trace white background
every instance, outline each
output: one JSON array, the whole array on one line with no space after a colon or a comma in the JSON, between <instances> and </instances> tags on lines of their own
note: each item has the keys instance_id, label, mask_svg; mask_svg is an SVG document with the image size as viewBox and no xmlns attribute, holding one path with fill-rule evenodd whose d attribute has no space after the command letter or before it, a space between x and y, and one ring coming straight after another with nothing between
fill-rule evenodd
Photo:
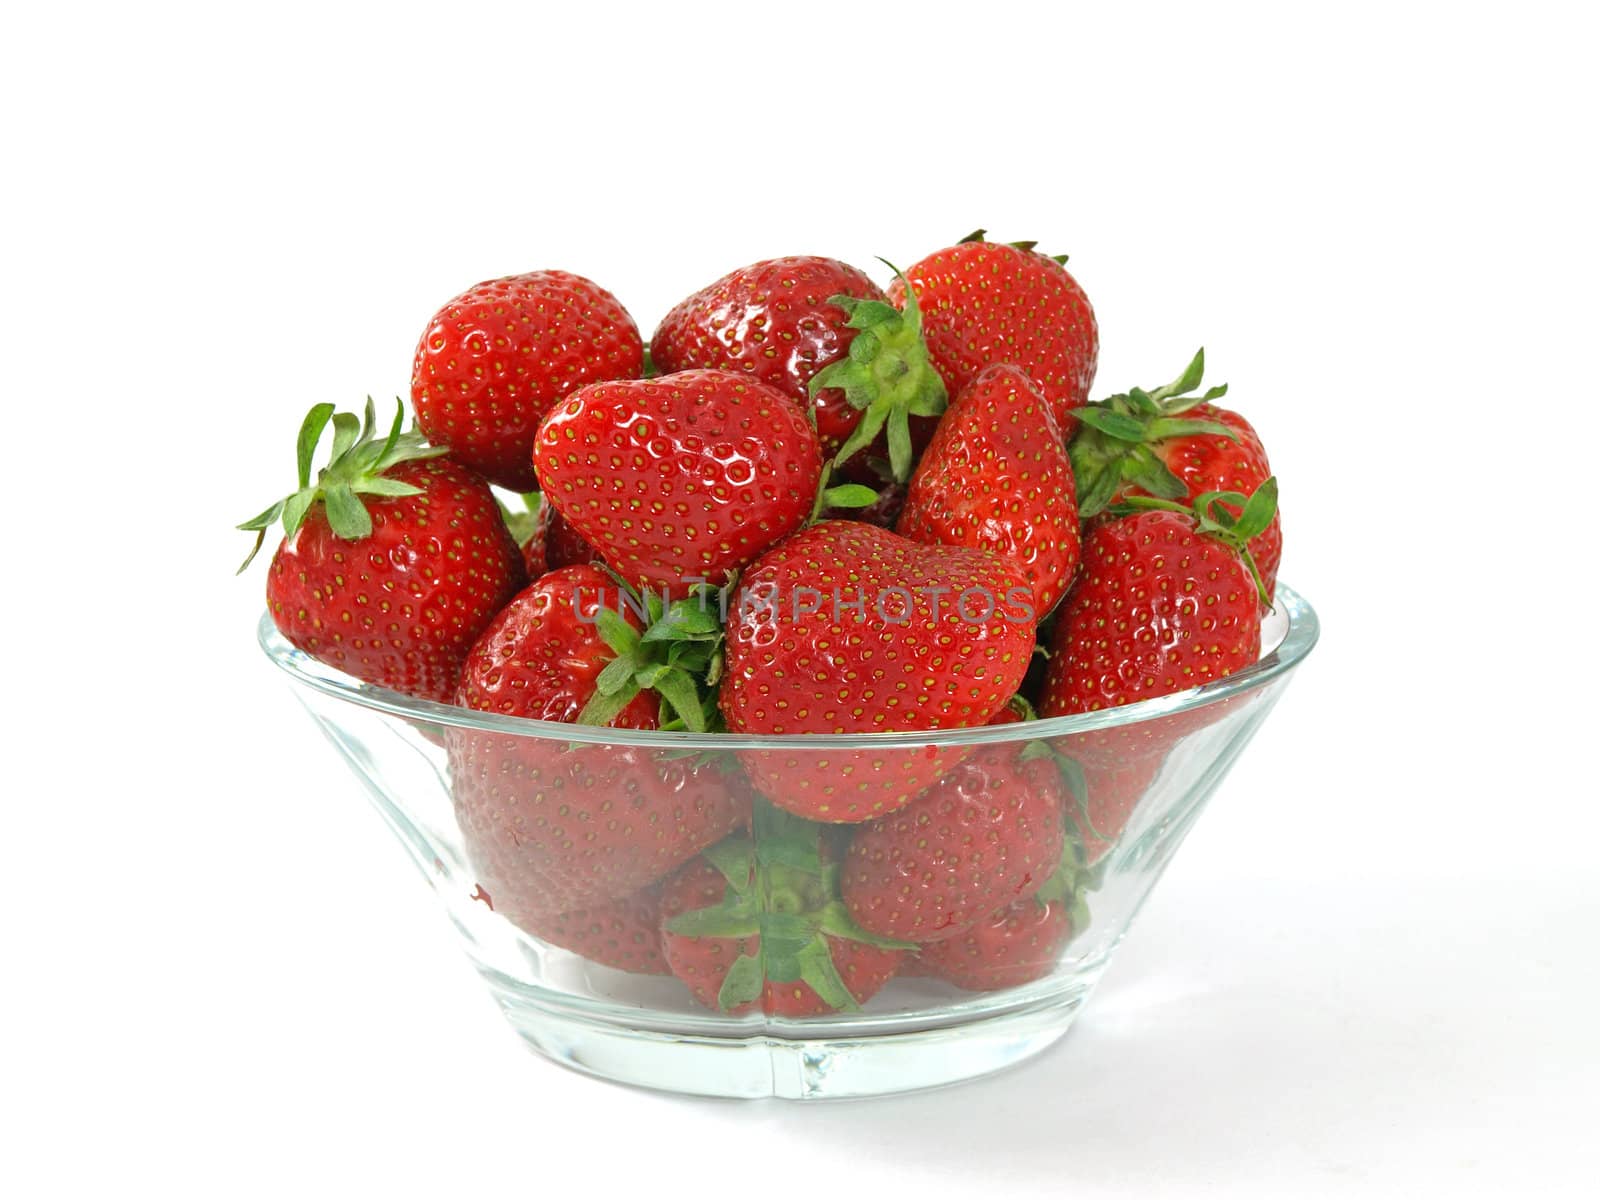
<instances>
[{"instance_id":1,"label":"white background","mask_svg":"<svg viewBox=\"0 0 1600 1200\"><path fill-rule=\"evenodd\" d=\"M5 540L0 597L9 698L3 894L9 982L0 987L0 1190L10 1195L480 1195L1230 1196L1592 1194L1599 1054L1594 726L1595 86L1579 5L1050 7L900 5L390 6L280 5L31 6L7 17L3 48ZM817 1107L689 1101L586 1081L521 1052L420 883L252 641L264 572L233 578L246 538L230 527L291 486L293 430L309 404L404 392L413 343L433 308L477 279L547 266L579 270L619 292L646 332L679 296L743 262L789 252L907 263L978 226L1067 252L1102 321L1100 393L1169 379L1199 343L1265 439L1284 487L1285 577L1321 609L1326 638L1192 836L1076 1028L1040 1061L988 1081L918 1097Z\"/></svg>"}]
</instances>

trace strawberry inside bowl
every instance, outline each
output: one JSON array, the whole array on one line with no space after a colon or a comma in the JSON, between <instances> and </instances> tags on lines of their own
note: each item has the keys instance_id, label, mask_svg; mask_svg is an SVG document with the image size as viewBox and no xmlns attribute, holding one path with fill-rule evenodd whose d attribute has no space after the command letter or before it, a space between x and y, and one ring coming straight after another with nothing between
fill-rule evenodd
<instances>
[{"instance_id":1,"label":"strawberry inside bowl","mask_svg":"<svg viewBox=\"0 0 1600 1200\"><path fill-rule=\"evenodd\" d=\"M906 733L759 735L535 720L420 698L355 678L293 646L265 614L258 639L429 882L514 1029L531 1047L563 1064L622 1082L716 1096L809 1098L869 1095L944 1084L1002 1068L1038 1052L1064 1034L1183 837L1318 639L1317 615L1303 597L1279 583L1254 663L1200 686L1097 711Z\"/></svg>"}]
</instances>

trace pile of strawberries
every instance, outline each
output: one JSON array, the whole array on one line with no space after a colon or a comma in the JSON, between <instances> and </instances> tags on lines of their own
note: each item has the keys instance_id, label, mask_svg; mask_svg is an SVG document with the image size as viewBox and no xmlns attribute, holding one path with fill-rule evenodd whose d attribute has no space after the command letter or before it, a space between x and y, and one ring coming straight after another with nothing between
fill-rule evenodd
<instances>
[{"instance_id":1,"label":"pile of strawberries","mask_svg":"<svg viewBox=\"0 0 1600 1200\"><path fill-rule=\"evenodd\" d=\"M283 636L307 653L373 685L482 712L615 728L765 735L839 735L955 729L1082 713L1193 688L1256 661L1281 549L1275 482L1256 432L1201 385L1201 355L1171 384L1090 402L1099 338L1090 300L1059 259L977 234L919 260L882 291L862 270L822 256L777 258L734 271L682 300L645 343L621 302L590 280L553 269L484 282L450 301L428 322L414 353L411 429L400 405L391 423L314 406L298 434L298 489L241 528L285 530L268 573L268 607ZM708 1007L797 1016L856 1009L897 973L931 975L977 991L1014 986L1045 975L1086 920L1084 894L1189 715L1075 736L1070 749L1026 738L940 749L737 742L726 752L596 743L443 725L455 809L486 903L535 937L622 970L675 974ZM314 453L332 428L330 461L313 474Z\"/></svg>"}]
</instances>

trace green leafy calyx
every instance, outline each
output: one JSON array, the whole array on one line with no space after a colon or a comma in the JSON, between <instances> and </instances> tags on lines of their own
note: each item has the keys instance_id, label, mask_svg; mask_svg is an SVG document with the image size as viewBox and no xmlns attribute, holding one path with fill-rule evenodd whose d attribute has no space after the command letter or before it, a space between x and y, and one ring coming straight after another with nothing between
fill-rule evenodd
<instances>
[{"instance_id":1,"label":"green leafy calyx","mask_svg":"<svg viewBox=\"0 0 1600 1200\"><path fill-rule=\"evenodd\" d=\"M1007 703L1007 707L1018 716L1021 721L1030 722L1038 719L1038 715L1034 705L1022 692L1013 695Z\"/></svg>"},{"instance_id":2,"label":"green leafy calyx","mask_svg":"<svg viewBox=\"0 0 1600 1200\"><path fill-rule=\"evenodd\" d=\"M1162 387L1147 391L1137 387L1073 411L1080 425L1068 448L1076 480L1080 518L1088 519L1103 511L1125 488L1134 487L1159 498L1174 500L1184 498L1187 490L1155 450L1165 439L1207 434L1237 441L1234 431L1218 421L1184 418L1190 410L1227 394L1226 383L1198 394L1204 371L1204 352L1201 348L1178 378Z\"/></svg>"},{"instance_id":3,"label":"green leafy calyx","mask_svg":"<svg viewBox=\"0 0 1600 1200\"><path fill-rule=\"evenodd\" d=\"M1044 758L1053 762L1084 826L1096 838L1102 841L1111 841L1115 838L1105 836L1094 826L1088 805L1088 789L1085 774L1081 765L1074 759L1045 740L1034 740L1025 746L1021 755L1023 762ZM1064 852L1063 870L1068 860L1067 855L1074 850L1069 837L1069 844ZM1075 852L1081 857L1081 849Z\"/></svg>"},{"instance_id":4,"label":"green leafy calyx","mask_svg":"<svg viewBox=\"0 0 1600 1200\"><path fill-rule=\"evenodd\" d=\"M1275 475L1262 482L1250 496L1230 491L1207 492L1195 498L1191 506L1165 499L1143 496L1128 496L1107 510L1114 515L1126 515L1137 511L1160 510L1180 513L1193 517L1199 532L1227 545L1239 554L1250 571L1263 604L1270 604L1270 598L1256 562L1247 544L1269 527L1277 511L1278 487ZM1236 517L1232 511L1235 507L1240 510Z\"/></svg>"},{"instance_id":5,"label":"green leafy calyx","mask_svg":"<svg viewBox=\"0 0 1600 1200\"><path fill-rule=\"evenodd\" d=\"M598 673L595 692L578 716L578 724L607 725L643 691L655 691L663 702L661 728L699 733L712 732L721 728L715 695L724 662L721 594L704 584L687 597L671 603L647 590L641 595L616 578L621 609L624 605L644 618L641 632L618 611L601 604L593 616L600 638L616 656Z\"/></svg>"},{"instance_id":6,"label":"green leafy calyx","mask_svg":"<svg viewBox=\"0 0 1600 1200\"><path fill-rule=\"evenodd\" d=\"M958 244L964 244L976 242L986 242L986 229L979 228L960 239ZM1037 245L1037 240L1012 241L1005 244L1017 249L1025 251L1034 251ZM1064 266L1070 257L1065 254L1044 256Z\"/></svg>"},{"instance_id":7,"label":"green leafy calyx","mask_svg":"<svg viewBox=\"0 0 1600 1200\"><path fill-rule=\"evenodd\" d=\"M857 1011L859 1002L842 979L833 960L831 939L859 941L886 949L912 949L914 944L878 938L859 928L839 897L838 865L825 863L821 851L822 828L758 799L754 812L754 839L739 834L702 853L728 882L720 901L712 906L679 914L665 924L670 933L688 937L760 939L733 962L718 992L718 1006L727 1012L759 999L767 983L804 982L834 1011Z\"/></svg>"},{"instance_id":8,"label":"green leafy calyx","mask_svg":"<svg viewBox=\"0 0 1600 1200\"><path fill-rule=\"evenodd\" d=\"M915 292L899 270L888 264L906 287L903 310L884 301L840 295L830 296L829 303L846 311L848 327L857 331L846 355L819 371L807 386L812 399L828 387L842 389L849 404L863 413L859 422L831 463L837 467L871 444L885 430L894 480L904 483L910 476L913 456L909 416L937 417L944 412L948 401L943 381L932 366L922 328L922 319Z\"/></svg>"},{"instance_id":9,"label":"green leafy calyx","mask_svg":"<svg viewBox=\"0 0 1600 1200\"><path fill-rule=\"evenodd\" d=\"M1062 853L1055 870L1035 895L1041 903L1070 901L1088 883L1088 873L1084 865L1086 856L1083 849L1074 836L1069 835L1064 841Z\"/></svg>"},{"instance_id":10,"label":"green leafy calyx","mask_svg":"<svg viewBox=\"0 0 1600 1200\"><path fill-rule=\"evenodd\" d=\"M333 404L323 403L311 407L297 436L297 490L237 527L257 534L254 546L238 571L246 569L262 546L266 531L281 520L285 538L293 537L314 505L322 502L332 533L344 540L357 541L372 533L371 517L360 497L364 495L392 497L418 494L422 489L385 476L385 472L397 464L446 454L447 448L429 446L419 430L403 431L404 406L397 398L395 417L385 437L377 438L373 400L368 396L362 418L336 410ZM317 447L330 424L334 432L328 462L312 480L311 469Z\"/></svg>"}]
</instances>

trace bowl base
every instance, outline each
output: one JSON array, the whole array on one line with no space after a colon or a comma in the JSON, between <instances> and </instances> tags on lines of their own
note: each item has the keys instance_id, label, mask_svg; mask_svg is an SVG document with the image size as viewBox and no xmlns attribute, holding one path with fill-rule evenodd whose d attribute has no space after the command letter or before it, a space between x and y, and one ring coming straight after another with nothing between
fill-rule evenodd
<instances>
[{"instance_id":1,"label":"bowl base","mask_svg":"<svg viewBox=\"0 0 1600 1200\"><path fill-rule=\"evenodd\" d=\"M1078 989L980 1018L934 1028L804 1037L794 1025L781 1035L762 1030L741 1038L623 1026L501 988L493 987L503 1012L521 1038L536 1052L564 1066L614 1082L686 1094L726 1098L812 1100L853 1098L915 1091L965 1081L1013 1066L1045 1050L1065 1034L1088 989Z\"/></svg>"}]
</instances>

